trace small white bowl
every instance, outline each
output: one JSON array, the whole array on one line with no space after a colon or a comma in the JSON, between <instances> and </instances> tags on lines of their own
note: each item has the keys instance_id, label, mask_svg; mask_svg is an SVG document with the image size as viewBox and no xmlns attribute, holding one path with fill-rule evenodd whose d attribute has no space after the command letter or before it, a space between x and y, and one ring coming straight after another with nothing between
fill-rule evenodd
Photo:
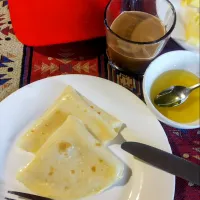
<instances>
[{"instance_id":1,"label":"small white bowl","mask_svg":"<svg viewBox=\"0 0 200 200\"><path fill-rule=\"evenodd\" d=\"M197 76L200 77L199 60L199 54L187 51L171 51L173 52L166 53L160 56L151 63L147 69L144 75L143 84L143 91L145 100L148 107L152 112L156 115L157 119L165 123L166 124L176 128L186 129L190 129L199 128L200 126L200 119L191 123L184 123L186 124L176 122L169 119L160 113L154 106L150 98L150 93L153 82L163 73L170 70L186 70L191 72Z\"/></svg>"}]
</instances>

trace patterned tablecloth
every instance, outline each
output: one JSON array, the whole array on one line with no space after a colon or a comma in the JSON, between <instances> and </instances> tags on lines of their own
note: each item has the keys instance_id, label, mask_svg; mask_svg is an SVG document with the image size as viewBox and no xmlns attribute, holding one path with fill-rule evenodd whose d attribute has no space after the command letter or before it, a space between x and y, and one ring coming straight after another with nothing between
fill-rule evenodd
<instances>
[{"instance_id":1,"label":"patterned tablecloth","mask_svg":"<svg viewBox=\"0 0 200 200\"><path fill-rule=\"evenodd\" d=\"M8 6L6 1L0 1L0 101L19 88L32 82L51 76L63 74L84 74L102 77L113 81L127 88L141 98L142 98L141 82L138 78L134 78L121 73L109 68L106 64L106 59L103 53L105 52L105 38L101 38L94 40L70 44L50 46L49 47L35 48L24 46L17 40L14 34L9 16ZM173 151L173 153L188 160L196 163L200 165L200 129L192 130L182 130L173 128L163 124L162 125L167 135ZM175 200L200 200L200 187L196 186L177 177L176 182ZM181 49L173 40L170 40L163 52L174 50Z\"/></svg>"}]
</instances>

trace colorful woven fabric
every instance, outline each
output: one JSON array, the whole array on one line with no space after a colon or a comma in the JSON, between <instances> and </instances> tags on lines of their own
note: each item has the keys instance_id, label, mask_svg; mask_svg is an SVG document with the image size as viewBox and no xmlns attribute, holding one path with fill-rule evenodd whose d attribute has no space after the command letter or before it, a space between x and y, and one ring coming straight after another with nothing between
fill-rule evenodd
<instances>
[{"instance_id":1,"label":"colorful woven fabric","mask_svg":"<svg viewBox=\"0 0 200 200\"><path fill-rule=\"evenodd\" d=\"M9 15L8 9L7 2L3 1L4 2L0 1L0 100L1 100L11 93L18 89L19 87L20 80L21 76L23 51L23 46L22 44L18 42L14 35Z\"/></svg>"},{"instance_id":2,"label":"colorful woven fabric","mask_svg":"<svg viewBox=\"0 0 200 200\"><path fill-rule=\"evenodd\" d=\"M51 76L63 74L84 74L102 77L113 81L127 88L141 98L142 96L141 82L140 78L126 75L107 66L104 54L105 50L105 38L96 39L96 40L56 46L32 48L24 46L15 38L9 16L7 2L0 1L0 101L19 88L35 81ZM200 129L190 130L181 130L170 127L162 123L162 125L167 135L174 154L196 163L200 165ZM200 187L196 186L177 177L176 186L175 200L196 200L200 199ZM180 49L180 48L176 43L171 40L163 51L165 52Z\"/></svg>"}]
</instances>

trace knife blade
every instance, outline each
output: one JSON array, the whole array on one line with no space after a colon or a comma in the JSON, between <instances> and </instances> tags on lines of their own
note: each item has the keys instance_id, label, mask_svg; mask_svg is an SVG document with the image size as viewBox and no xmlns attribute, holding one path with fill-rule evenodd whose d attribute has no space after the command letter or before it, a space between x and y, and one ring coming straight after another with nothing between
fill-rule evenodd
<instances>
[{"instance_id":1,"label":"knife blade","mask_svg":"<svg viewBox=\"0 0 200 200\"><path fill-rule=\"evenodd\" d=\"M193 183L197 185L200 185L200 165L190 162L184 159L174 155L161 150L148 145L136 142L124 142L121 146L121 148L129 153L142 160L149 164L169 173L170 173L176 176L184 179Z\"/></svg>"}]
</instances>

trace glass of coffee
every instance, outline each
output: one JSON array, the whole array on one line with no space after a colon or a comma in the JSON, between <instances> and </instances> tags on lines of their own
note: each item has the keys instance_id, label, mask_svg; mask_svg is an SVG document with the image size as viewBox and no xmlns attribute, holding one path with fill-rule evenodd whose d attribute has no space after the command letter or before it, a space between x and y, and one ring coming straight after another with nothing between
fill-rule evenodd
<instances>
[{"instance_id":1,"label":"glass of coffee","mask_svg":"<svg viewBox=\"0 0 200 200\"><path fill-rule=\"evenodd\" d=\"M116 68L119 70L130 72L134 74L143 74L146 69L151 61L159 54L164 47L168 40L170 35L174 28L176 23L176 15L175 10L172 4L167 0L111 0L107 6L105 12L106 40L107 38L107 52L109 63L112 67Z\"/></svg>"}]
</instances>

